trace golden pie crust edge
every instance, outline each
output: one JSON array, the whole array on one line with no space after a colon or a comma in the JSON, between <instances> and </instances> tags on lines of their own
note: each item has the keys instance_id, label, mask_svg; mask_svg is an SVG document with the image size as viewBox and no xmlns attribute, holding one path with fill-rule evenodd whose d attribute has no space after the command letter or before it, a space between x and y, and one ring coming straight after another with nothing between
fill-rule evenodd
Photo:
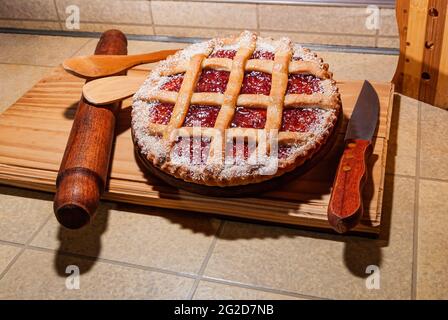
<instances>
[{"instance_id":1,"label":"golden pie crust edge","mask_svg":"<svg viewBox=\"0 0 448 320\"><path fill-rule=\"evenodd\" d=\"M237 169L234 174L222 174L222 170L214 166L185 165L171 162L166 155L162 155L158 152L152 152L148 142L140 138L143 133L158 139L149 132L142 132L142 126L136 125L139 120L137 115L143 108L148 107L147 91L154 83L154 78L161 77L166 74L166 69L176 69L176 66L190 60L182 57L183 52L190 50L193 45L189 46L163 61L151 72L146 82L134 97L132 116L132 130L139 152L154 166L164 172L188 182L210 186L218 186L222 187L243 185L262 182L280 176L297 168L313 157L322 147L336 128L337 121L342 114L342 105L340 95L332 76L331 72L327 72L328 66L322 59L308 49L302 47L283 37L281 41L290 41L294 56L298 47L308 60L312 62L314 69L318 65L325 80L329 80L332 92L328 100L330 105L329 109L333 111L325 118L325 123L320 124L325 128L319 134L312 139L308 140L306 146L300 147L300 151L295 151L286 158L278 160L278 169L276 173L271 175L259 174L256 167L239 175ZM226 37L228 38L214 39L201 43L212 47L210 54L217 45L223 48L234 44L240 37ZM275 41L269 38L256 37L257 49L260 43L274 43ZM246 36L255 34L246 31ZM163 149L158 146L157 151ZM149 127L149 119L146 127Z\"/></svg>"}]
</instances>

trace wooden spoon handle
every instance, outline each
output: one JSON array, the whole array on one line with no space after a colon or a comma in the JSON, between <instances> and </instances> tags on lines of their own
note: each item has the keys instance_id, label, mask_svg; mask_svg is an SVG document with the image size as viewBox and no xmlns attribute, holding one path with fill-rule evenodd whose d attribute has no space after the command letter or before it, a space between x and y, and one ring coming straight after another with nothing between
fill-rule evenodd
<instances>
[{"instance_id":1,"label":"wooden spoon handle","mask_svg":"<svg viewBox=\"0 0 448 320\"><path fill-rule=\"evenodd\" d=\"M97 105L106 105L118 101L120 101L133 95L140 87L144 81L146 77L134 76L115 76L111 77L103 78L91 81L85 84L83 88L83 96L89 103Z\"/></svg>"},{"instance_id":2,"label":"wooden spoon handle","mask_svg":"<svg viewBox=\"0 0 448 320\"><path fill-rule=\"evenodd\" d=\"M127 56L128 55L99 55L75 57L67 59L62 63L65 70L80 77L89 78L98 78L112 75L116 75L121 72L140 64L156 62L162 60L175 53L178 50L164 50L143 54Z\"/></svg>"},{"instance_id":3,"label":"wooden spoon handle","mask_svg":"<svg viewBox=\"0 0 448 320\"><path fill-rule=\"evenodd\" d=\"M58 174L56 184L57 190L54 200L54 211L57 219L64 227L75 229L79 228L87 224L92 218L99 204L100 197L104 190L108 173L110 159L114 138L115 123L120 109L120 103L115 103L104 107L92 106L81 97ZM95 54L119 54L123 55L127 53L127 41L125 35L117 30L110 30L103 33L95 50Z\"/></svg>"},{"instance_id":4,"label":"wooden spoon handle","mask_svg":"<svg viewBox=\"0 0 448 320\"><path fill-rule=\"evenodd\" d=\"M366 160L368 155L371 150L371 145L370 141L364 140L352 140L347 143L338 167L334 182L328 209L328 220L332 227L339 233L344 233L355 226L361 218L363 213L362 193L363 187L367 177L367 169Z\"/></svg>"},{"instance_id":5,"label":"wooden spoon handle","mask_svg":"<svg viewBox=\"0 0 448 320\"><path fill-rule=\"evenodd\" d=\"M178 51L177 49L173 50L165 50L157 51L149 53L135 55L119 56L107 56L107 58L112 59L109 61L116 62L114 61L121 62L129 66L129 68L140 64L151 63L159 61L165 59L169 56L172 55ZM94 57L97 58L102 56Z\"/></svg>"}]
</instances>

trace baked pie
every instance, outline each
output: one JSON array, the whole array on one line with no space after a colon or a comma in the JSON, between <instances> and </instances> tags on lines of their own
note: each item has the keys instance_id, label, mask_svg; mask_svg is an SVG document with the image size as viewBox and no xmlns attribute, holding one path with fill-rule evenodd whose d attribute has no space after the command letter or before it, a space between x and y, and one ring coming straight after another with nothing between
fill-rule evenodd
<instances>
[{"instance_id":1,"label":"baked pie","mask_svg":"<svg viewBox=\"0 0 448 320\"><path fill-rule=\"evenodd\" d=\"M259 37L253 33L246 31L237 37L219 38L191 45L158 64L135 95L132 113L132 134L140 154L153 166L167 174L185 181L203 185L227 187L261 182L284 174L301 166L318 152L334 131L341 113L341 102L339 93L326 64L316 54L287 38L277 40Z\"/></svg>"}]
</instances>

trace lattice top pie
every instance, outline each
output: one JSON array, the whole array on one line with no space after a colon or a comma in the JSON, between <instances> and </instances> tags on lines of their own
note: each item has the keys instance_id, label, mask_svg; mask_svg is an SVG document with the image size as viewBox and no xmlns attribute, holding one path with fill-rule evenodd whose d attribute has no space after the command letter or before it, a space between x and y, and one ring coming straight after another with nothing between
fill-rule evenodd
<instances>
[{"instance_id":1,"label":"lattice top pie","mask_svg":"<svg viewBox=\"0 0 448 320\"><path fill-rule=\"evenodd\" d=\"M275 40L258 37L247 30L237 37L216 39L192 45L161 62L150 74L148 78L134 97L132 116L132 131L139 150L150 163L166 173L189 182L213 186L232 186L260 182L293 170L315 155L333 131L339 116L341 107L340 97L327 65L315 54L286 38Z\"/></svg>"}]
</instances>

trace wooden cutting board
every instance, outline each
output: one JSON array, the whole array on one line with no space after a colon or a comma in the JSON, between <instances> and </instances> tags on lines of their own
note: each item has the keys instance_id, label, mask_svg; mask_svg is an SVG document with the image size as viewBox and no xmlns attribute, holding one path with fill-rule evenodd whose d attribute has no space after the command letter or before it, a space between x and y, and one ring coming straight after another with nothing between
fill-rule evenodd
<instances>
[{"instance_id":1,"label":"wooden cutting board","mask_svg":"<svg viewBox=\"0 0 448 320\"><path fill-rule=\"evenodd\" d=\"M315 167L304 175L281 188L256 197L244 198L212 198L189 193L169 186L159 180L144 173L136 160L130 131L131 109L131 99L124 101L118 124L118 133L111 168L110 178L103 199L152 206L209 213L281 223L299 226L332 230L327 221L327 206L330 196L330 191L342 146L345 128L362 85L362 81L342 81L338 83L342 97L345 118L341 129L337 136L337 144L327 156ZM27 188L55 192L55 181L84 81L65 72L62 68L58 67L48 76L39 81L36 85L0 116L0 183ZM360 225L355 228L355 232L374 235L379 233L381 222L381 213L387 146L392 108L393 85L389 83L373 83L380 99L380 114L379 125L374 144L374 152L369 161L369 176L364 192L365 213ZM149 72L142 68L131 69L128 74L144 74Z\"/></svg>"}]
</instances>

